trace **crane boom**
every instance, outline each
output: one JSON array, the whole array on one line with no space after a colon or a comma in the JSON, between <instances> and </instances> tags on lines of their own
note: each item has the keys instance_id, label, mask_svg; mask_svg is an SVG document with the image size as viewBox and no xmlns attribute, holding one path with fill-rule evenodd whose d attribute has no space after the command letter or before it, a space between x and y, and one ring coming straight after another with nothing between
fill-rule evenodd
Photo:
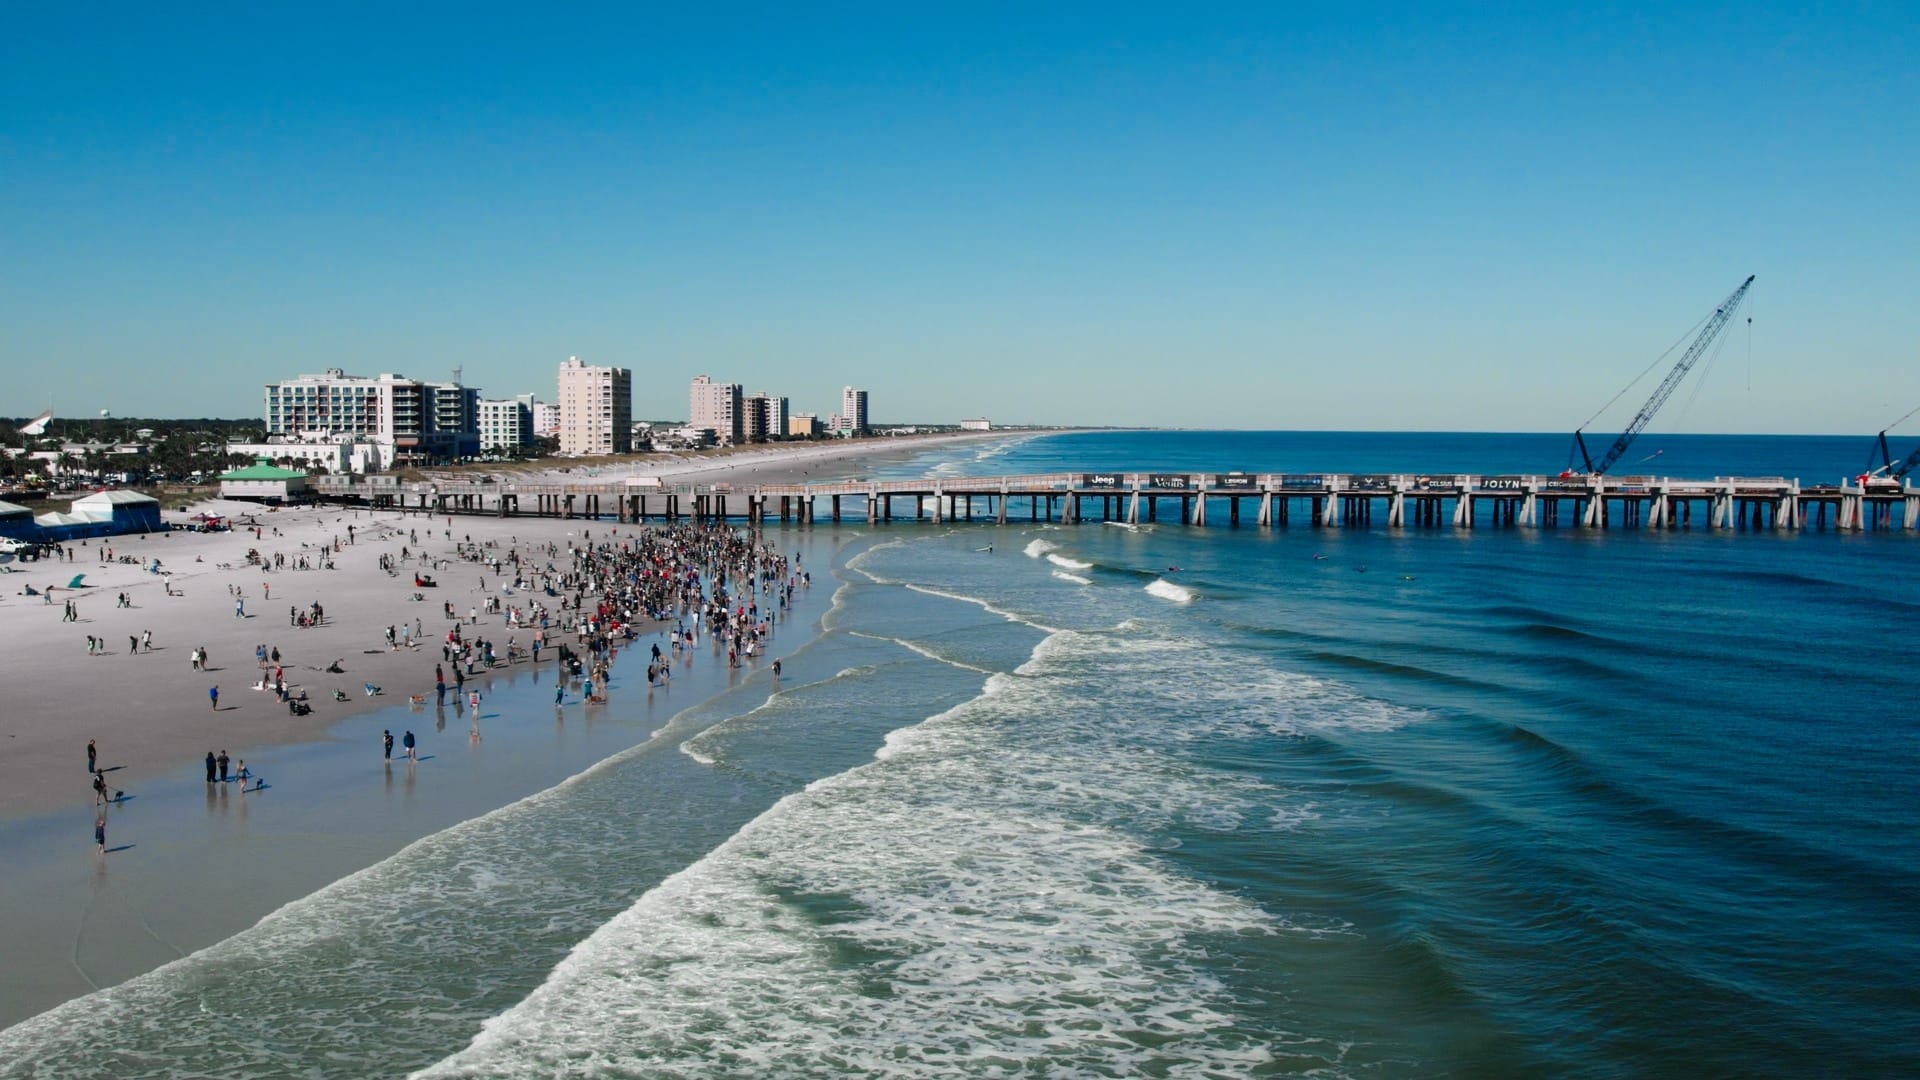
<instances>
[{"instance_id":1,"label":"crane boom","mask_svg":"<svg viewBox=\"0 0 1920 1080\"><path fill-rule=\"evenodd\" d=\"M1896 482L1902 480L1920 464L1920 448L1916 448L1910 455L1897 465L1892 461L1887 445L1886 432L1882 431L1878 438L1878 448L1883 464L1869 471L1866 476L1870 479L1883 477Z\"/></svg>"},{"instance_id":2,"label":"crane boom","mask_svg":"<svg viewBox=\"0 0 1920 1080\"><path fill-rule=\"evenodd\" d=\"M1750 275L1714 312L1682 356L1655 390L1646 403L1596 464L1588 453L1582 430L1576 430L1575 438L1588 474L1602 475L1620 459L1731 319L1755 278Z\"/></svg>"},{"instance_id":3,"label":"crane boom","mask_svg":"<svg viewBox=\"0 0 1920 1080\"><path fill-rule=\"evenodd\" d=\"M1920 447L1916 449L1897 466L1893 463L1887 440L1888 431L1920 412L1920 407L1916 407L1879 432L1876 442L1876 448L1881 464L1874 466L1870 457L1868 473L1864 474L1866 479L1884 478L1898 482L1920 465Z\"/></svg>"}]
</instances>

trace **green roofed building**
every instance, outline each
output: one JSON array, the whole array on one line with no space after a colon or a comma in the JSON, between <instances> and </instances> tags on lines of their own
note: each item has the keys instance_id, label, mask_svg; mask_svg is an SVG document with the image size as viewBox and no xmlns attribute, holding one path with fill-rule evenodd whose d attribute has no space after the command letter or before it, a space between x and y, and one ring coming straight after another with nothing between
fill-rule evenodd
<instances>
[{"instance_id":1,"label":"green roofed building","mask_svg":"<svg viewBox=\"0 0 1920 1080\"><path fill-rule=\"evenodd\" d=\"M219 477L221 497L244 500L281 502L305 499L307 492L307 474L303 471L281 468L270 464L266 458L257 458L255 464L223 474Z\"/></svg>"}]
</instances>

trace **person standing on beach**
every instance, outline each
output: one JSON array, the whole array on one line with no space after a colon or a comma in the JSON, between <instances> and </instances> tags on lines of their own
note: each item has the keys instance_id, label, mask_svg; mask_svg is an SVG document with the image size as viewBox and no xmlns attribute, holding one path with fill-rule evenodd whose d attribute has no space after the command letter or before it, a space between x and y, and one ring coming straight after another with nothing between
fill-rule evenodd
<instances>
[{"instance_id":1,"label":"person standing on beach","mask_svg":"<svg viewBox=\"0 0 1920 1080\"><path fill-rule=\"evenodd\" d=\"M96 817L94 829L94 837L96 845L97 854L105 855L105 844L106 822L104 813Z\"/></svg>"},{"instance_id":2,"label":"person standing on beach","mask_svg":"<svg viewBox=\"0 0 1920 1080\"><path fill-rule=\"evenodd\" d=\"M103 774L96 772L93 776L92 787L95 793L97 805L104 804L107 800L106 787Z\"/></svg>"},{"instance_id":3,"label":"person standing on beach","mask_svg":"<svg viewBox=\"0 0 1920 1080\"><path fill-rule=\"evenodd\" d=\"M227 782L230 760L226 751L222 749L217 759L219 778L219 782L223 783Z\"/></svg>"},{"instance_id":4,"label":"person standing on beach","mask_svg":"<svg viewBox=\"0 0 1920 1080\"><path fill-rule=\"evenodd\" d=\"M235 618L245 618L244 603L244 597L236 598L235 613Z\"/></svg>"},{"instance_id":5,"label":"person standing on beach","mask_svg":"<svg viewBox=\"0 0 1920 1080\"><path fill-rule=\"evenodd\" d=\"M206 782L211 783L216 782L216 760L213 750L208 750L205 758Z\"/></svg>"},{"instance_id":6,"label":"person standing on beach","mask_svg":"<svg viewBox=\"0 0 1920 1080\"><path fill-rule=\"evenodd\" d=\"M480 706L481 694L477 689L469 693L468 699L470 708L474 713L477 718Z\"/></svg>"},{"instance_id":7,"label":"person standing on beach","mask_svg":"<svg viewBox=\"0 0 1920 1080\"><path fill-rule=\"evenodd\" d=\"M391 734L390 730L383 730L383 755L385 759L390 760L394 742L394 738Z\"/></svg>"},{"instance_id":8,"label":"person standing on beach","mask_svg":"<svg viewBox=\"0 0 1920 1080\"><path fill-rule=\"evenodd\" d=\"M404 734L402 742L406 757L410 762L417 761L416 748L416 739L411 730L407 730Z\"/></svg>"},{"instance_id":9,"label":"person standing on beach","mask_svg":"<svg viewBox=\"0 0 1920 1080\"><path fill-rule=\"evenodd\" d=\"M98 772L97 763L97 748L95 740L89 739L87 746L87 768L89 773L93 774Z\"/></svg>"},{"instance_id":10,"label":"person standing on beach","mask_svg":"<svg viewBox=\"0 0 1920 1080\"><path fill-rule=\"evenodd\" d=\"M210 708L216 711L218 710L219 689L217 684L209 688Z\"/></svg>"}]
</instances>

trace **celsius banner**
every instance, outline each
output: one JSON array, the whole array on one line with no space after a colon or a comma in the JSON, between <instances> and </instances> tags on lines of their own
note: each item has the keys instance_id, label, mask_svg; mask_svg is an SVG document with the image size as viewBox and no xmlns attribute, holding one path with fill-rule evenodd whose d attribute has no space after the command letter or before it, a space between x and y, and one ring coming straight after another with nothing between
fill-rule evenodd
<instances>
[{"instance_id":1,"label":"celsius banner","mask_svg":"<svg viewBox=\"0 0 1920 1080\"><path fill-rule=\"evenodd\" d=\"M1123 474L1117 473L1102 473L1098 474L1083 474L1081 486L1088 489L1119 489L1123 487Z\"/></svg>"},{"instance_id":2,"label":"celsius banner","mask_svg":"<svg viewBox=\"0 0 1920 1080\"><path fill-rule=\"evenodd\" d=\"M1191 474L1160 474L1156 473L1148 475L1148 487L1156 489L1171 490L1189 490L1193 487Z\"/></svg>"},{"instance_id":3,"label":"celsius banner","mask_svg":"<svg viewBox=\"0 0 1920 1080\"><path fill-rule=\"evenodd\" d=\"M1258 479L1256 475L1239 472L1225 474L1216 474L1213 479L1214 488L1229 490L1256 490L1258 486Z\"/></svg>"}]
</instances>

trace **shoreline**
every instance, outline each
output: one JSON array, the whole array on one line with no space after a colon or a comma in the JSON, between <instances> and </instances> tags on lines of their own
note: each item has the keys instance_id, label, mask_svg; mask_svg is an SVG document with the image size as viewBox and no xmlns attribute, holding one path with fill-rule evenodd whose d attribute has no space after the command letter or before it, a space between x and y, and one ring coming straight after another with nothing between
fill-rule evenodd
<instances>
[{"instance_id":1,"label":"shoreline","mask_svg":"<svg viewBox=\"0 0 1920 1080\"><path fill-rule=\"evenodd\" d=\"M422 515L322 507L271 510L254 504L213 501L195 507L258 522L257 530L113 537L72 548L72 559L17 565L0 600L0 645L15 659L14 697L23 704L0 719L0 854L12 872L0 895L9 978L0 989L0 1029L218 943L288 903L379 862L416 840L545 790L613 755L644 747L678 717L770 679L767 663L816 641L835 590L830 575L795 605L768 655L731 670L705 637L667 690L646 687L642 654L615 665L608 705L552 707L552 654L471 676L484 698L477 719L455 701L436 711L432 683L450 602L465 634L528 644L532 630L510 631L483 609L488 596L509 603L491 569L451 557L456 543L553 543L594 542L653 529L594 520L437 518ZM863 447L744 463L748 475L845 465L850 472L881 468L938 448L923 443ZM765 530L775 549L807 549L806 567L824 571L860 528ZM306 689L313 713L296 718L268 692L248 688L260 677L254 647L278 648L289 689ZM96 805L83 768L88 739L97 739L105 784L130 796L106 808L108 854L98 856L91 841ZM202 755L210 751L242 760L270 785L260 793L203 781ZM420 736L421 765L388 764L370 788L382 728ZM248 549L314 566L325 548L337 569L263 569L246 561ZM319 600L327 617L318 627L299 628L281 618ZM388 648L384 629L418 622L414 647ZM663 643L662 627L649 627L629 647ZM51 604L21 592L57 583ZM212 656L206 673L188 662L197 646ZM413 588L415 567L435 577L436 588ZM408 551L393 577L380 563ZM66 600L78 601L78 621L63 618ZM128 648L150 629L154 647ZM218 710L209 706L208 686L219 684ZM88 636L107 642L97 654L85 647ZM83 589L65 588L72 575L85 574ZM322 670L342 658L344 675ZM164 575L145 569L158 556Z\"/></svg>"}]
</instances>

